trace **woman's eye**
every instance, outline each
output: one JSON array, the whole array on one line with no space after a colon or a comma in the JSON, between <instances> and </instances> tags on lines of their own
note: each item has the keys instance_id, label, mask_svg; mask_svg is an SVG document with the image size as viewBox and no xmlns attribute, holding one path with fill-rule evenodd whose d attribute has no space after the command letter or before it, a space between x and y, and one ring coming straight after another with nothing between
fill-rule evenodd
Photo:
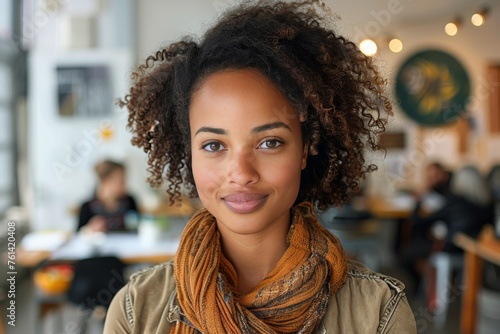
<instances>
[{"instance_id":1,"label":"woman's eye","mask_svg":"<svg viewBox=\"0 0 500 334\"><path fill-rule=\"evenodd\" d=\"M277 140L273 139L274 140L267 140L263 142L262 143L259 147L265 149L274 149L278 147L283 143Z\"/></svg>"},{"instance_id":2,"label":"woman's eye","mask_svg":"<svg viewBox=\"0 0 500 334\"><path fill-rule=\"evenodd\" d=\"M224 149L224 147L221 143L215 142L211 142L202 146L202 150L203 149L209 152L216 152L220 151Z\"/></svg>"}]
</instances>

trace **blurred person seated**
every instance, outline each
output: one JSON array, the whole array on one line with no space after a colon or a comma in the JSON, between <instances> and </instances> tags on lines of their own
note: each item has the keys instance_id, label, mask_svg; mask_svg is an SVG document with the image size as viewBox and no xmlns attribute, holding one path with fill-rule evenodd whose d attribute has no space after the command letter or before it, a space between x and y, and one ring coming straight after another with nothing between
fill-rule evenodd
<instances>
[{"instance_id":1,"label":"blurred person seated","mask_svg":"<svg viewBox=\"0 0 500 334\"><path fill-rule=\"evenodd\" d=\"M426 187L425 192L432 191L444 196L448 194L450 190L450 185L452 173L444 167L441 163L437 162L432 162L427 165L426 171Z\"/></svg>"},{"instance_id":2,"label":"blurred person seated","mask_svg":"<svg viewBox=\"0 0 500 334\"><path fill-rule=\"evenodd\" d=\"M477 237L482 228L486 224L492 224L494 220L494 206L490 190L485 180L476 167L466 166L456 172L451 178L448 192L444 194L444 203L441 208L427 215L422 214L420 201L411 215L412 226L411 241L402 254L401 259L403 265L412 277L414 283L415 293L419 287L425 262L433 252L461 253L463 251L454 245L453 238L457 232L462 232L472 237ZM441 236L437 237L431 233L432 229L439 221L441 225Z\"/></svg>"},{"instance_id":3,"label":"blurred person seated","mask_svg":"<svg viewBox=\"0 0 500 334\"><path fill-rule=\"evenodd\" d=\"M88 232L126 231L125 219L127 214L138 211L135 199L130 195L126 193L125 168L123 164L109 160L105 160L98 163L95 167L95 171L99 181L98 185L94 194L93 198L83 204L80 208L78 230Z\"/></svg>"},{"instance_id":4,"label":"blurred person seated","mask_svg":"<svg viewBox=\"0 0 500 334\"><path fill-rule=\"evenodd\" d=\"M452 176L452 172L447 169L440 162L431 162L426 166L424 188L415 194L417 207L416 210L422 209L426 212L433 212L443 207L446 197L450 191L450 184Z\"/></svg>"}]
</instances>

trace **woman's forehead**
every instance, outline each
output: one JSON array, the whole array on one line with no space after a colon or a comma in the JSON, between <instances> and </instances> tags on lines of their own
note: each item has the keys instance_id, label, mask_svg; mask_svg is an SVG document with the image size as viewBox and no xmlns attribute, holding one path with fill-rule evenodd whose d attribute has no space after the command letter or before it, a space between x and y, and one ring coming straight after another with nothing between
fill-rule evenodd
<instances>
[{"instance_id":1,"label":"woman's forehead","mask_svg":"<svg viewBox=\"0 0 500 334\"><path fill-rule=\"evenodd\" d=\"M243 115L247 116L249 120L268 119L272 119L286 123L298 121L298 114L288 100L276 85L264 75L257 70L253 69L243 69L239 70L227 70L214 73L205 78L193 95L190 104L190 119L201 116L206 117L237 117L239 120Z\"/></svg>"}]
</instances>

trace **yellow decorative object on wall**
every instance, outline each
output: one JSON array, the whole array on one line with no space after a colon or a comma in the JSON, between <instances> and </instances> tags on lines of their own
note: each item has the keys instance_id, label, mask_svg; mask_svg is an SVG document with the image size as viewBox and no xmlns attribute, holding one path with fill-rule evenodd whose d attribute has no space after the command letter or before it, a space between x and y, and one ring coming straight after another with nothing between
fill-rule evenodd
<instances>
[{"instance_id":1,"label":"yellow decorative object on wall","mask_svg":"<svg viewBox=\"0 0 500 334\"><path fill-rule=\"evenodd\" d=\"M108 126L106 127L102 127L100 130L101 139L104 141L109 141L114 137L115 133L114 129L112 126Z\"/></svg>"},{"instance_id":2,"label":"yellow decorative object on wall","mask_svg":"<svg viewBox=\"0 0 500 334\"><path fill-rule=\"evenodd\" d=\"M470 83L467 73L461 64L452 56L444 52L436 50L430 50L416 53L406 61L399 70L396 79L396 96L401 108L406 115L418 123L425 126L433 126L446 124L454 121L464 114L470 95Z\"/></svg>"}]
</instances>

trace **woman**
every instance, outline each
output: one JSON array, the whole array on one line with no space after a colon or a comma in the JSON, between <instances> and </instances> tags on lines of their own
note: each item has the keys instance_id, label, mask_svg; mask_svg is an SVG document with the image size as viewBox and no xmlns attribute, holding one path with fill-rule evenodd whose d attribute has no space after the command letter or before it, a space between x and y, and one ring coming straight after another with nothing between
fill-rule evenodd
<instances>
[{"instance_id":1,"label":"woman","mask_svg":"<svg viewBox=\"0 0 500 334\"><path fill-rule=\"evenodd\" d=\"M124 166L120 163L109 160L103 160L95 166L95 171L99 181L94 198L84 203L80 209L78 230L95 232L122 231L126 230L125 221L125 215L130 212L137 212L137 207L134 198L126 193L125 170Z\"/></svg>"},{"instance_id":2,"label":"woman","mask_svg":"<svg viewBox=\"0 0 500 334\"><path fill-rule=\"evenodd\" d=\"M225 14L215 26L207 31L200 44L188 39L172 44L148 59L135 75L135 83L122 103L129 109L129 128L136 134L132 142L148 151L152 184L158 185L165 176L171 185L169 191L174 198L180 196L181 186L191 186L191 194L199 197L205 208L195 214L184 231L175 260L137 274L112 302L105 326L106 333L416 333L415 324L401 284L394 279L371 272L361 265L348 261L337 239L319 224L311 203L316 202L320 209L345 202L358 188L359 181L376 166L365 164L363 151L376 148L375 134L384 129L386 115L391 112L391 107L382 91L384 82L369 59L356 49L355 45L320 25L323 21L317 12L322 2L274 3L267 2L243 5Z\"/></svg>"}]
</instances>

